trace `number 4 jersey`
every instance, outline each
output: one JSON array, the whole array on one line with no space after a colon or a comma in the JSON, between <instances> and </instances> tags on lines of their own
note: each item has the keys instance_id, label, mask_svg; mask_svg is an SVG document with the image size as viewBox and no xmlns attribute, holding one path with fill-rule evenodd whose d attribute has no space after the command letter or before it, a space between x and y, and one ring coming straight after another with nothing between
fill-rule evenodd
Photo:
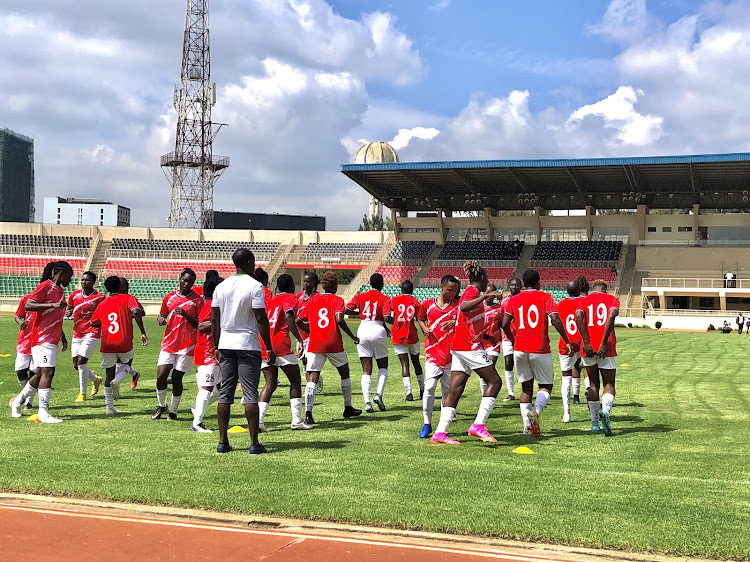
<instances>
[{"instance_id":1,"label":"number 4 jersey","mask_svg":"<svg viewBox=\"0 0 750 562\"><path fill-rule=\"evenodd\" d=\"M342 298L334 294L317 293L308 300L307 306L300 314L300 319L309 322L309 328L308 351L312 353L335 353L344 351L342 336L336 320L336 313L344 313L344 302Z\"/></svg>"},{"instance_id":2,"label":"number 4 jersey","mask_svg":"<svg viewBox=\"0 0 750 562\"><path fill-rule=\"evenodd\" d=\"M619 310L619 300L612 295L602 292L594 291L584 298L580 300L577 309L584 311L589 334L591 346L596 353L598 351L603 339L605 325L610 312L613 308ZM615 331L613 327L607 342L608 346L608 352L605 357L613 357L617 356L616 349L616 340ZM585 357L582 347L581 349L581 355Z\"/></svg>"},{"instance_id":3,"label":"number 4 jersey","mask_svg":"<svg viewBox=\"0 0 750 562\"><path fill-rule=\"evenodd\" d=\"M133 343L132 310L143 308L133 295L125 294L110 295L102 301L96 309L91 319L92 322L97 321L101 322L101 353L127 353L133 349Z\"/></svg>"},{"instance_id":4,"label":"number 4 jersey","mask_svg":"<svg viewBox=\"0 0 750 562\"><path fill-rule=\"evenodd\" d=\"M548 330L548 315L558 312L553 297L548 293L533 289L525 289L518 294L510 298L504 313L514 319L517 329L515 337L514 351L541 354L551 354Z\"/></svg>"}]
</instances>

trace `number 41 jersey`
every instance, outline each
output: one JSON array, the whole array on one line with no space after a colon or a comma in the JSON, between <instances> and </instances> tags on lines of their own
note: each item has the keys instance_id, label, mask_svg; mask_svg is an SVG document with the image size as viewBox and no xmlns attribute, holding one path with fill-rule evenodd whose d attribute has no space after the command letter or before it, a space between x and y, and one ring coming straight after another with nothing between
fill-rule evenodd
<instances>
[{"instance_id":1,"label":"number 41 jersey","mask_svg":"<svg viewBox=\"0 0 750 562\"><path fill-rule=\"evenodd\" d=\"M119 294L106 297L94 311L91 321L97 320L101 322L101 353L125 353L133 350L132 310L142 308L139 302L133 295L125 294Z\"/></svg>"},{"instance_id":2,"label":"number 41 jersey","mask_svg":"<svg viewBox=\"0 0 750 562\"><path fill-rule=\"evenodd\" d=\"M344 351L342 336L336 320L336 313L344 313L344 302L342 298L334 294L317 293L309 299L307 305L300 315L300 319L308 321L310 330L308 344L308 352L315 353L335 353Z\"/></svg>"},{"instance_id":3,"label":"number 41 jersey","mask_svg":"<svg viewBox=\"0 0 750 562\"><path fill-rule=\"evenodd\" d=\"M515 337L514 351L541 354L551 354L548 330L548 315L558 312L554 300L549 293L533 289L526 289L509 299L504 313L514 319L517 329Z\"/></svg>"}]
</instances>

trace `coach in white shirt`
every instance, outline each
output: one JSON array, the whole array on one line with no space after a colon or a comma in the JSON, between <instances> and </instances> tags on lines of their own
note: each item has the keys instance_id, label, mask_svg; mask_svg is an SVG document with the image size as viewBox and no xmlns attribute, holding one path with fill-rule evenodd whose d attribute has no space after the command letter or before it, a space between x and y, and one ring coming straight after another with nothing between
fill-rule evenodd
<instances>
[{"instance_id":1,"label":"coach in white shirt","mask_svg":"<svg viewBox=\"0 0 750 562\"><path fill-rule=\"evenodd\" d=\"M234 252L232 257L237 273L220 283L213 294L211 317L211 331L221 370L217 414L219 429L218 453L227 453L232 450L227 434L231 405L234 401L234 394L238 379L241 384L246 417L251 440L249 454L267 453L265 448L258 440L259 419L258 390L261 368L260 335L268 352L270 365L275 362L271 341L269 321L266 312L263 285L252 276L255 266L255 255L244 247Z\"/></svg>"}]
</instances>

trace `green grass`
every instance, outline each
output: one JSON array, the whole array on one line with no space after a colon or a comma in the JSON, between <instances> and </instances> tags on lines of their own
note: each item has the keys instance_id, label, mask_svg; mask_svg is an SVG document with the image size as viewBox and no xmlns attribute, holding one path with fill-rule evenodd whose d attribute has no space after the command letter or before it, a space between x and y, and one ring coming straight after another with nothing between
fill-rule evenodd
<instances>
[{"instance_id":1,"label":"green grass","mask_svg":"<svg viewBox=\"0 0 750 562\"><path fill-rule=\"evenodd\" d=\"M385 400L390 410L345 422L337 375L326 365L324 393L317 399L315 415L319 427L309 432L289 431L288 386L277 389L266 420L272 432L262 437L271 454L252 458L247 455L247 433L233 436L234 454L215 455L216 435L189 433L188 408L197 389L190 375L179 422L151 421L148 417L155 405L154 376L160 330L151 318L147 326L153 341L147 350L137 349L135 366L145 373L137 390L123 389L120 418L105 418L103 396L76 405L77 379L67 356L59 362L51 411L66 422L55 427L11 419L8 411L0 417L0 489L4 489L309 518L315 518L596 547L750 560L750 431L748 370L743 366L750 344L745 336L619 330L619 363L618 394L613 414L614 436L588 435L589 419L586 405L573 407L574 423L563 424L559 390L542 417L543 438L536 440L522 436L518 405L498 404L487 426L499 440L493 447L464 436L479 402L478 383L473 375L450 432L464 438L460 447L435 446L416 437L422 424L420 402L404 403L401 381L393 357ZM0 352L11 356L0 358L0 397L7 401L18 389L12 369L15 331L11 317L0 317ZM350 345L356 406L362 406L355 349ZM530 445L535 455L511 454L518 445ZM215 410L206 419L208 427L216 427ZM232 422L242 425L237 402Z\"/></svg>"}]
</instances>

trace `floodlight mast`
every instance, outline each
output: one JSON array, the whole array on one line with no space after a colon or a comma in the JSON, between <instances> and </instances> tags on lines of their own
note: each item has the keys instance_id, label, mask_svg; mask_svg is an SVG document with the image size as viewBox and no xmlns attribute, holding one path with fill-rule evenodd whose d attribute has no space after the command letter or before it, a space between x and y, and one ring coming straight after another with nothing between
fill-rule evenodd
<instances>
[{"instance_id":1,"label":"floodlight mast","mask_svg":"<svg viewBox=\"0 0 750 562\"><path fill-rule=\"evenodd\" d=\"M209 16L209 0L187 0L180 85L174 91L174 106L177 112L176 138L174 151L161 157L161 166L171 186L171 204L168 225L173 228L214 228L213 198L214 184L229 165L229 157L213 156L212 145L214 136L211 112L216 100L215 84L211 83L210 66Z\"/></svg>"}]
</instances>

